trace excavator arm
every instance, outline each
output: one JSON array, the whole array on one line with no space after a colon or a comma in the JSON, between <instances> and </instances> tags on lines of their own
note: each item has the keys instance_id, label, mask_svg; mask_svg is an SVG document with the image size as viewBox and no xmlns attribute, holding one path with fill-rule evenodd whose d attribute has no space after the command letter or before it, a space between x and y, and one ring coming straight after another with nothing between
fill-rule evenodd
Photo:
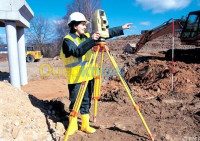
<instances>
[{"instance_id":1,"label":"excavator arm","mask_svg":"<svg viewBox=\"0 0 200 141\"><path fill-rule=\"evenodd\" d=\"M172 19L171 19L166 22L165 22L161 25L151 30L149 30L142 34L142 36L139 41L136 45L136 47L134 51L134 53L138 52L147 42L159 37L160 36L165 35L163 34L167 34L171 32L172 32ZM177 19L175 20L174 21L174 27L175 31L180 30L182 30L184 25L184 20L182 19Z\"/></svg>"},{"instance_id":2,"label":"excavator arm","mask_svg":"<svg viewBox=\"0 0 200 141\"><path fill-rule=\"evenodd\" d=\"M189 45L193 45L200 46L200 11L193 11L189 13L186 19L187 20L179 19L174 20L174 31L181 30L181 36L180 34L181 44ZM145 44L145 43L154 39L165 34L172 32L172 28L173 22L172 24L172 19L169 20L161 25L151 30L149 30L143 33L141 38L137 44L133 52L135 53L139 51Z\"/></svg>"}]
</instances>

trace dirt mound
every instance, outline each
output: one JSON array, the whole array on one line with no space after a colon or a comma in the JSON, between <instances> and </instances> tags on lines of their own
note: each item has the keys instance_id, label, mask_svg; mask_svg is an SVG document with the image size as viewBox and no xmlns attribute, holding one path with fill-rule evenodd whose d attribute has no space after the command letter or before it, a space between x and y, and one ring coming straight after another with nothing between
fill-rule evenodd
<instances>
[{"instance_id":1,"label":"dirt mound","mask_svg":"<svg viewBox=\"0 0 200 141\"><path fill-rule=\"evenodd\" d=\"M155 94L165 94L170 92L171 90L171 62L169 61L155 60L150 60L149 62L141 63L129 69L125 75L125 78L128 79L129 83L132 84L133 89L137 89L139 91L146 91L146 93ZM200 86L200 82L199 80L200 76L199 71L200 73L200 66L197 64L187 64L183 62L177 62L179 61L175 62L174 73L174 90L181 93L183 92L190 93L196 93L198 90Z\"/></svg>"},{"instance_id":2,"label":"dirt mound","mask_svg":"<svg viewBox=\"0 0 200 141\"><path fill-rule=\"evenodd\" d=\"M152 53L165 50L165 51L172 48L172 39L171 32L170 34L166 34L159 37L151 41L146 42L139 52L139 53L143 52L147 53ZM127 45L128 44L137 44L142 36L143 35L132 35L124 37L123 37L112 40L106 41L107 44L111 51L117 51L118 53L122 53ZM176 49L189 49L197 47L193 45L181 45L180 36L179 34L175 34L174 43Z\"/></svg>"},{"instance_id":3,"label":"dirt mound","mask_svg":"<svg viewBox=\"0 0 200 141\"><path fill-rule=\"evenodd\" d=\"M107 82L109 83L105 85L101 88L101 94L100 101L105 102L119 102L124 99L124 96L125 90L121 89L122 88L122 84L120 83L116 83L116 81L109 81L111 82Z\"/></svg>"},{"instance_id":4,"label":"dirt mound","mask_svg":"<svg viewBox=\"0 0 200 141\"><path fill-rule=\"evenodd\" d=\"M24 92L16 88L12 87L9 83L5 82L0 82L0 110L1 108L0 115L0 140L5 140L5 141L9 140L26 141L32 140L45 141L49 141L53 139L51 138L59 139L59 136L63 135L65 129L62 123L58 122L53 122L50 118L49 120L49 115L53 111L47 106L48 102L38 100L33 98L33 96L28 95ZM46 104L46 109L42 110L44 109L41 107L42 102L44 106L45 102Z\"/></svg>"}]
</instances>

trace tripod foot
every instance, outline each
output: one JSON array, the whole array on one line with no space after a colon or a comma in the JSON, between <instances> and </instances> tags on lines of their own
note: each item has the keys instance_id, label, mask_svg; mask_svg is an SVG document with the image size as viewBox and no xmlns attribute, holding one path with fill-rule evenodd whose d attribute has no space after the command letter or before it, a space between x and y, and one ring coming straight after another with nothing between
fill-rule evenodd
<instances>
[{"instance_id":1,"label":"tripod foot","mask_svg":"<svg viewBox=\"0 0 200 141\"><path fill-rule=\"evenodd\" d=\"M155 139L156 135L149 133L146 134L151 138L152 141L156 140Z\"/></svg>"},{"instance_id":2,"label":"tripod foot","mask_svg":"<svg viewBox=\"0 0 200 141\"><path fill-rule=\"evenodd\" d=\"M95 124L96 120L96 116L93 116L93 121Z\"/></svg>"}]
</instances>

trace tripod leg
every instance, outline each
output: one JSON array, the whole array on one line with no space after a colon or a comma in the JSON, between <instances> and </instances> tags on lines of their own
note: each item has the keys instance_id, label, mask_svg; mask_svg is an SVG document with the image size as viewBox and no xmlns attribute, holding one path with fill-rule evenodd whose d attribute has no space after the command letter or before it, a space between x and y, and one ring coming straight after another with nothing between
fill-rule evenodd
<instances>
[{"instance_id":1,"label":"tripod leg","mask_svg":"<svg viewBox=\"0 0 200 141\"><path fill-rule=\"evenodd\" d=\"M100 75L98 71L97 76L96 78L95 76L95 81L94 94L94 98L93 96L94 102L94 109L93 122L96 122L97 110L98 100L100 99L100 95L101 81L102 74L103 64L103 58L104 52L101 53L101 58L100 71Z\"/></svg>"},{"instance_id":2,"label":"tripod leg","mask_svg":"<svg viewBox=\"0 0 200 141\"><path fill-rule=\"evenodd\" d=\"M95 71L95 75L94 82L95 80L94 85L94 91L93 95L94 103L94 109L93 122L96 122L97 109L98 97L99 93L98 95L99 91L99 81L100 79L98 69L99 69L97 65L96 66Z\"/></svg>"},{"instance_id":3,"label":"tripod leg","mask_svg":"<svg viewBox=\"0 0 200 141\"><path fill-rule=\"evenodd\" d=\"M75 103L73 107L73 109L70 113L71 122L70 122L67 130L66 133L64 141L67 141L68 140L69 132L72 128L72 124L70 123L74 122L75 119L78 115L79 110L84 96L89 80L88 81L87 72L85 76L84 75L84 80L85 80L87 81L83 81L80 87ZM98 55L99 49L95 52L95 55L93 54L90 59L88 64L84 67L85 68L83 69L88 71L88 68L91 69L93 68L89 68L89 67L92 61L92 63L92 65L93 67L96 61L96 59ZM93 58L94 57L93 63L92 60Z\"/></svg>"},{"instance_id":4,"label":"tripod leg","mask_svg":"<svg viewBox=\"0 0 200 141\"><path fill-rule=\"evenodd\" d=\"M101 82L103 69L103 62L104 52L102 52L101 56L101 60L100 73L100 84L99 93L99 97L100 99L100 94Z\"/></svg>"},{"instance_id":5,"label":"tripod leg","mask_svg":"<svg viewBox=\"0 0 200 141\"><path fill-rule=\"evenodd\" d=\"M118 75L119 76L122 83L125 88L128 95L135 109L138 113L147 131L148 136L149 135L152 140L154 140L154 138L149 129L139 109L139 108L138 104L137 106L131 94L131 91L128 86L126 82L123 78L120 73L120 71L113 57L113 55L112 57L107 49L106 51L107 53L111 62L112 62L112 64L114 67Z\"/></svg>"}]
</instances>

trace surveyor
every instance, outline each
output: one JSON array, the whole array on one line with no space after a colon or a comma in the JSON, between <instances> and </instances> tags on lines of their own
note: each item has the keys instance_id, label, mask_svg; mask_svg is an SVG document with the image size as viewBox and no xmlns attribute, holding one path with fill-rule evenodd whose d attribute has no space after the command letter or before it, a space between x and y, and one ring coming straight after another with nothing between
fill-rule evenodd
<instances>
[{"instance_id":1,"label":"surveyor","mask_svg":"<svg viewBox=\"0 0 200 141\"><path fill-rule=\"evenodd\" d=\"M89 60L93 52L92 50L93 46L97 45L97 42L100 37L100 36L99 32L96 32L90 35L89 33L85 33L86 29L86 25L90 22L88 22L83 14L79 12L74 12L69 16L68 23L70 30L69 34L64 37L63 44L61 50L61 54L60 54L66 69L67 74L66 74L68 81L69 96L69 100L71 101L69 108L70 112L72 110L80 87L81 86L81 82L85 81L83 75L81 75L81 71L82 69L86 64ZM87 133L93 133L97 130L89 126L89 110L91 106L91 99L93 91L94 83L94 75L89 75L88 80L89 78L89 82L87 87L80 107L81 119L82 123L81 124L81 130ZM121 26L109 29L109 38L111 38L115 36L123 35L123 29L127 29L131 28L129 23L122 26ZM69 131L69 135L72 135L74 132L78 130L77 118L76 116L76 120L71 120L69 117L69 121L72 126Z\"/></svg>"}]
</instances>

